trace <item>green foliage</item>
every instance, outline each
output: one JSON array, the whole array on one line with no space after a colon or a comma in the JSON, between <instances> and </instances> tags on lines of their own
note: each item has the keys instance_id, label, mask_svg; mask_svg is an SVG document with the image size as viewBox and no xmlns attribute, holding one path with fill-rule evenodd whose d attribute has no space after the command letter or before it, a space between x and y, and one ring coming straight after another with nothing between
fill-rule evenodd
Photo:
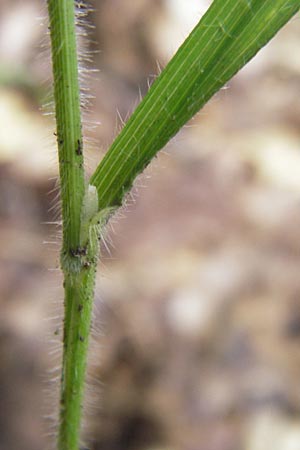
<instances>
[{"instance_id":1,"label":"green foliage","mask_svg":"<svg viewBox=\"0 0 300 450\"><path fill-rule=\"evenodd\" d=\"M300 0L215 0L207 12L183 44L151 88L107 153L89 182L97 187L100 208L120 205L126 192L130 189L135 178L149 163L154 156L187 121L243 66L250 60L299 9Z\"/></svg>"},{"instance_id":2,"label":"green foliage","mask_svg":"<svg viewBox=\"0 0 300 450\"><path fill-rule=\"evenodd\" d=\"M95 276L99 249L98 241L102 229L109 217L122 202L137 175L145 168L156 154L201 107L244 65L255 55L300 8L300 0L214 0L211 6L151 88L110 148L86 186L84 178L76 41L74 18L74 0L47 0L50 22L59 161L62 205L63 237L61 264L64 275L65 303L63 355L58 443L58 450L78 450L85 371L93 301Z\"/></svg>"}]
</instances>

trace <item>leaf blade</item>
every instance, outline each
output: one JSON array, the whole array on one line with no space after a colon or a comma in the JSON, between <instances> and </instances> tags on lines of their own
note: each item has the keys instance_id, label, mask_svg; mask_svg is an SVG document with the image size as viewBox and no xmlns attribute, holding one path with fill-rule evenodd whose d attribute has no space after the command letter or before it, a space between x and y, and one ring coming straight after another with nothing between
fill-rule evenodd
<instances>
[{"instance_id":1,"label":"leaf blade","mask_svg":"<svg viewBox=\"0 0 300 450\"><path fill-rule=\"evenodd\" d=\"M155 155L204 104L242 67L257 53L300 8L300 0L215 0L211 6L150 89L148 93L132 115L90 179L90 183L98 189L99 209L116 206L120 206L125 195L131 187L135 178L149 163Z\"/></svg>"}]
</instances>

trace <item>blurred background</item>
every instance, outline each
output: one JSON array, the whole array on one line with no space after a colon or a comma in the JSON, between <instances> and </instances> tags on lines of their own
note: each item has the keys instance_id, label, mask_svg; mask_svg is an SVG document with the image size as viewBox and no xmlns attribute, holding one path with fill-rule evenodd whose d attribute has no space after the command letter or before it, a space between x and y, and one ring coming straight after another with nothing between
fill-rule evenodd
<instances>
[{"instance_id":1,"label":"blurred background","mask_svg":"<svg viewBox=\"0 0 300 450\"><path fill-rule=\"evenodd\" d=\"M300 101L300 61L297 57L300 40L299 16L292 20L266 48L180 132L140 178L134 190L134 198L113 223L99 268L96 296L95 339L90 356L92 385L89 396L95 398L85 434L92 450L300 450ZM61 338L61 318L50 320L63 300L58 264L59 240L57 228L49 223L56 220L56 200L55 178L57 174L53 118L42 111L49 111L50 76L49 51L42 18L47 12L42 0L1 0L0 7L0 265L1 301L0 334L0 450L39 450L49 448L51 428L43 416L51 413L50 401L44 392L56 359L51 342ZM88 171L94 168L147 88L206 9L210 2L194 0L138 0L127 2L119 0L94 0L89 20L93 25L87 49L95 52L93 67L100 70L99 74L91 73L89 84L95 97L89 115L89 124L102 123L96 127L86 126ZM55 387L48 387L52 401L56 401Z\"/></svg>"}]
</instances>

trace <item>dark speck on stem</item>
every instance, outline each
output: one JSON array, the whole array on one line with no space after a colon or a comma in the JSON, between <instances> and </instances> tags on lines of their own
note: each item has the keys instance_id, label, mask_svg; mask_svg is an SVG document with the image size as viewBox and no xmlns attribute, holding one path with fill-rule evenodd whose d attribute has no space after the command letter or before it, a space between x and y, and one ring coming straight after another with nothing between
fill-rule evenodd
<instances>
[{"instance_id":1,"label":"dark speck on stem","mask_svg":"<svg viewBox=\"0 0 300 450\"><path fill-rule=\"evenodd\" d=\"M82 144L80 139L77 140L76 154L79 156L83 155L82 154Z\"/></svg>"}]
</instances>

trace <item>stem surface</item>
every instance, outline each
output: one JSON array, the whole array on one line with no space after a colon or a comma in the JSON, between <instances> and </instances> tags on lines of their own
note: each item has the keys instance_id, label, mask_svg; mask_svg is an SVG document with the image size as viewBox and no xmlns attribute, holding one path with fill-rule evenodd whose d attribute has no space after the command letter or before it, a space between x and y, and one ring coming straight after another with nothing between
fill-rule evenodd
<instances>
[{"instance_id":1,"label":"stem surface","mask_svg":"<svg viewBox=\"0 0 300 450\"><path fill-rule=\"evenodd\" d=\"M48 5L50 24L54 86L54 90L58 149L59 153L59 163L62 209L63 229L63 243L65 250L76 250L79 244L80 236L81 207L85 190L82 144L81 119L77 56L75 26L74 0L49 0Z\"/></svg>"},{"instance_id":2,"label":"stem surface","mask_svg":"<svg viewBox=\"0 0 300 450\"><path fill-rule=\"evenodd\" d=\"M78 79L78 67L76 42L74 0L48 0L53 69L57 135L62 208L63 240L61 259L61 265L64 275L64 314L63 357L61 383L60 412L60 421L58 435L58 450L79 450L79 441L81 414L86 366L89 333L90 329L94 290L95 275L98 253L98 242L95 227L90 225L90 217L84 213L83 202L85 194L85 187L83 162L79 84Z\"/></svg>"},{"instance_id":3,"label":"stem surface","mask_svg":"<svg viewBox=\"0 0 300 450\"><path fill-rule=\"evenodd\" d=\"M58 440L58 450L78 450L79 446L79 439L81 415L87 355L92 313L94 292L95 276L97 266L98 250L98 239L95 231L95 236L90 238L89 245L81 247L78 254L75 256L77 260L75 265L73 258L67 257L63 260L65 296L65 322L63 354L63 366L61 384L60 415L60 424Z\"/></svg>"}]
</instances>

